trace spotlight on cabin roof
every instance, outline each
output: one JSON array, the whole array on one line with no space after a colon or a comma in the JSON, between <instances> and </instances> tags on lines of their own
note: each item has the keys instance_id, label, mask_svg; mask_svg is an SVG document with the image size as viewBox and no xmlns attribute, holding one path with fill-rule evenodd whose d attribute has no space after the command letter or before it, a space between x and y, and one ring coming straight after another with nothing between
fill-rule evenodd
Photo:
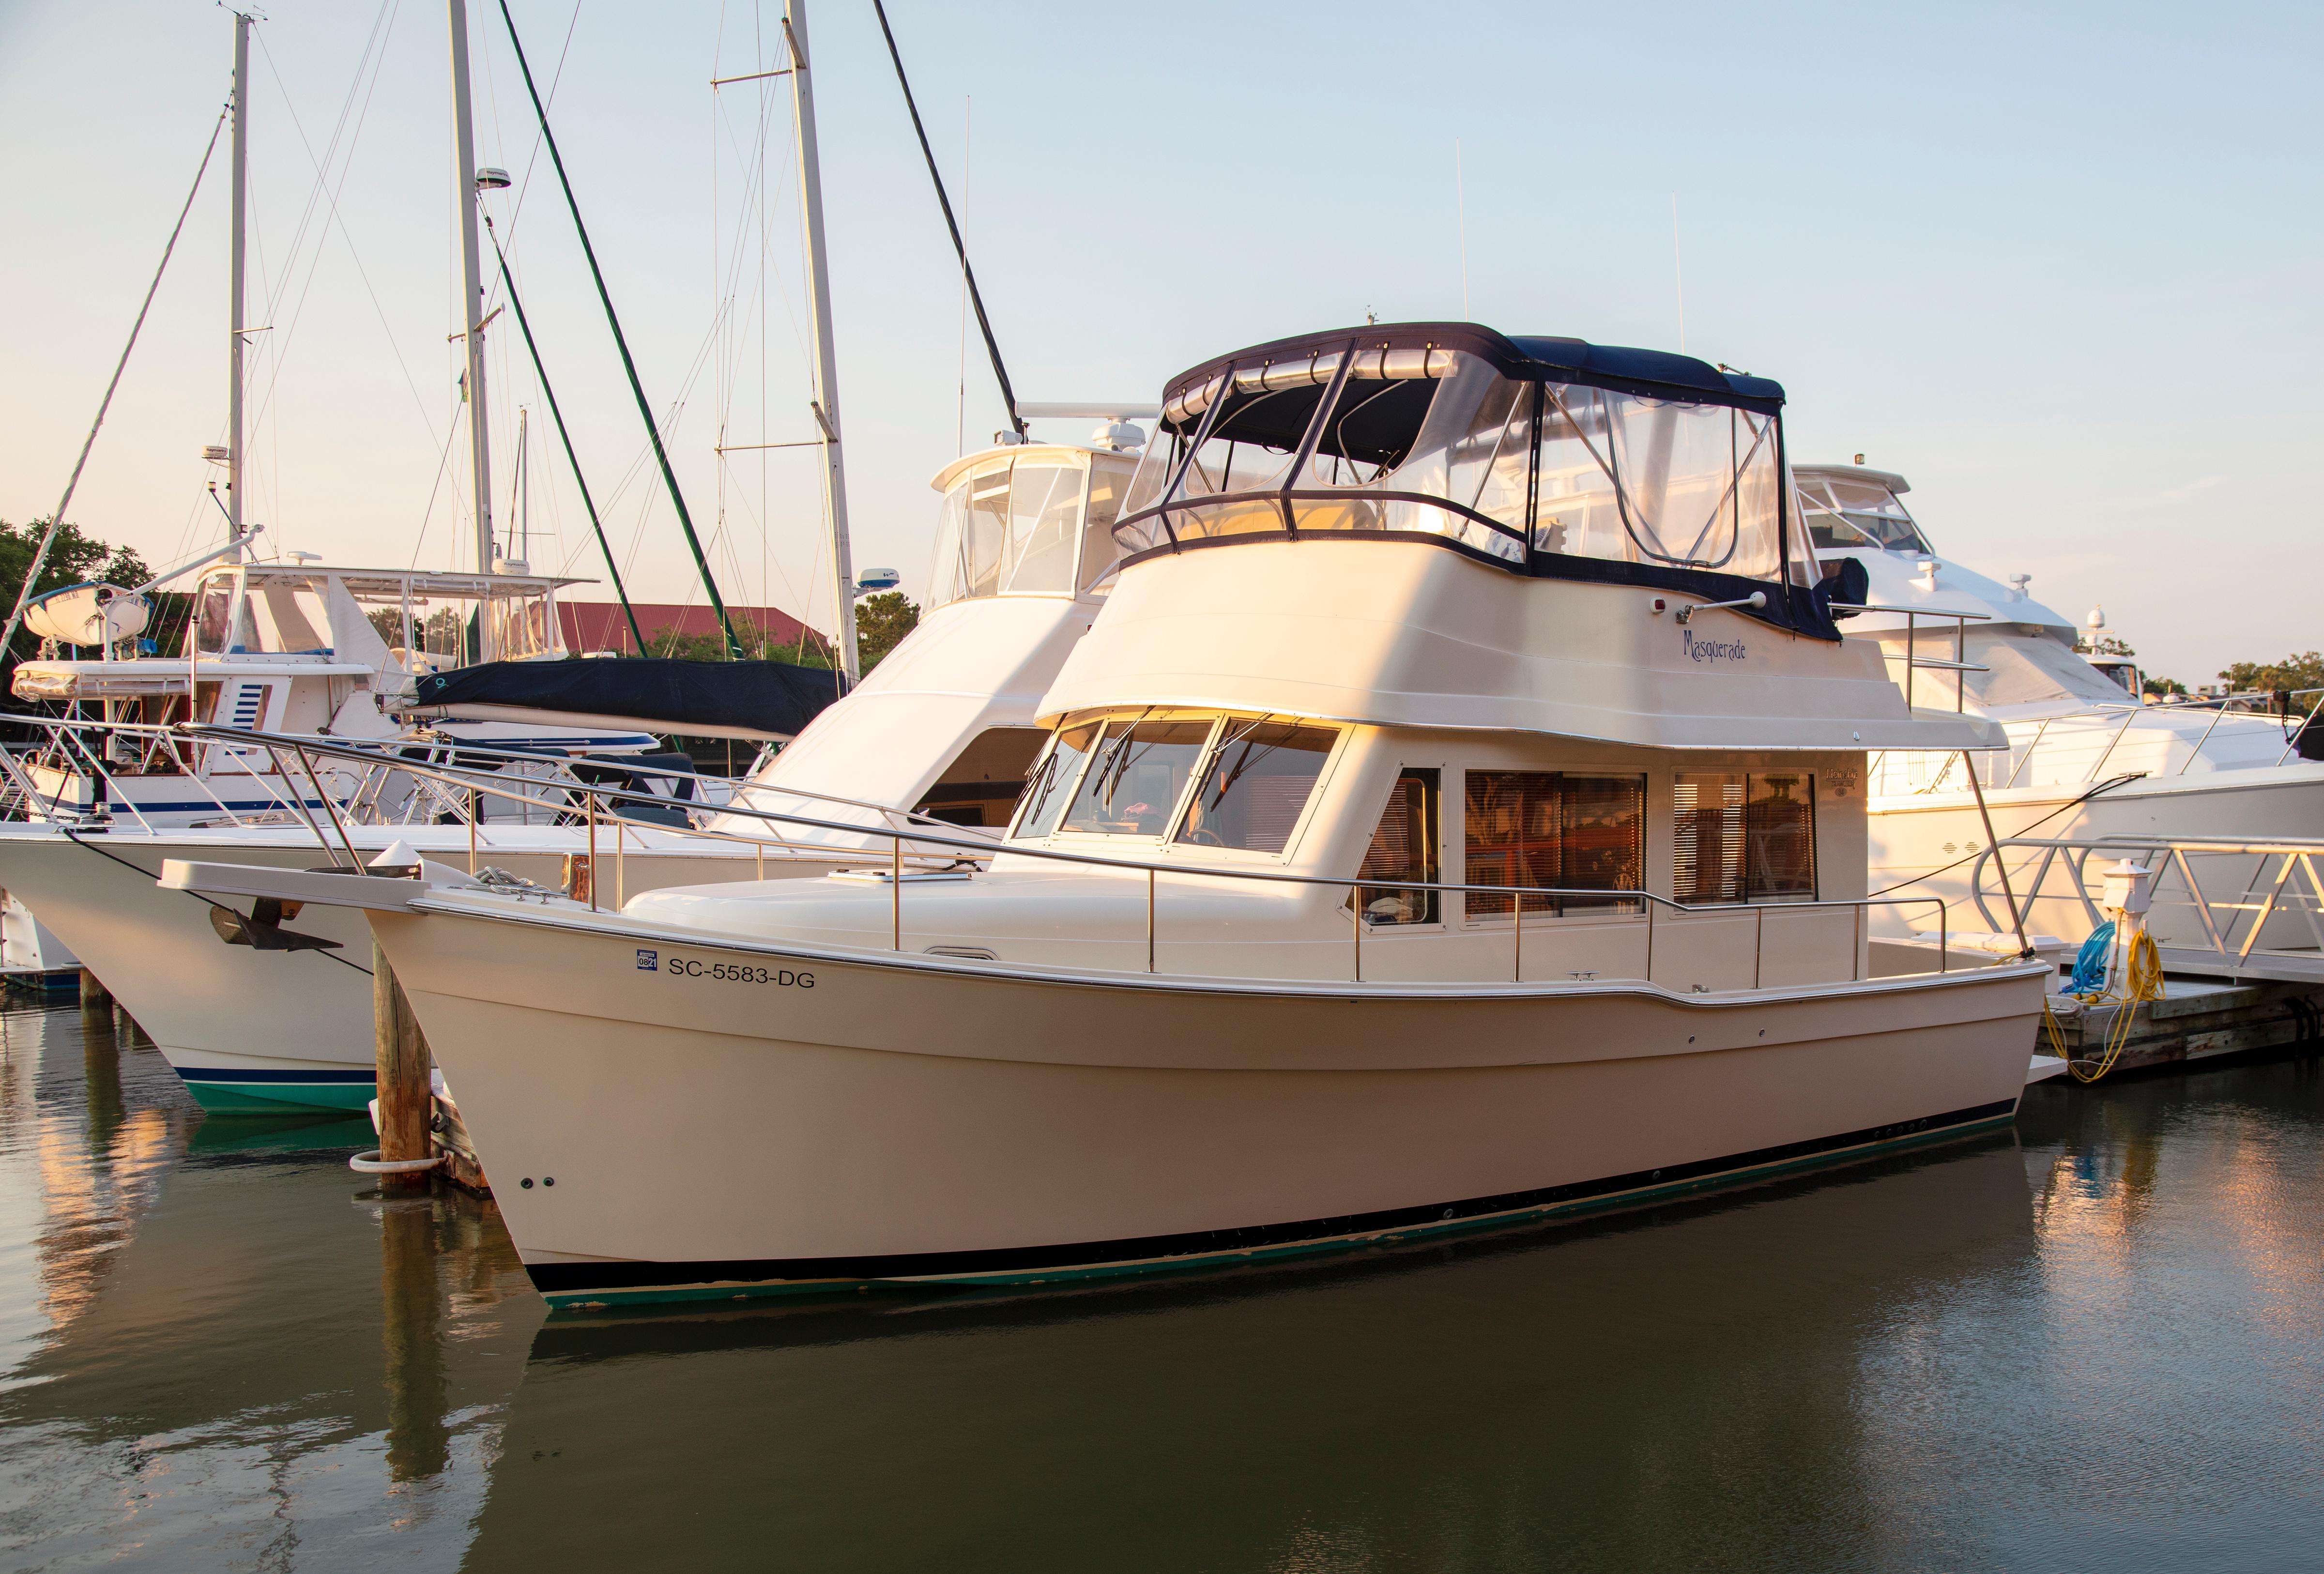
<instances>
[{"instance_id":1,"label":"spotlight on cabin roof","mask_svg":"<svg viewBox=\"0 0 2324 1574\"><path fill-rule=\"evenodd\" d=\"M512 183L507 170L495 167L486 166L478 168L475 177L475 185L480 191L505 189Z\"/></svg>"},{"instance_id":2,"label":"spotlight on cabin roof","mask_svg":"<svg viewBox=\"0 0 2324 1574\"><path fill-rule=\"evenodd\" d=\"M1860 452L1854 455L1853 459L1854 465L1862 465L1867 462L1865 454Z\"/></svg>"}]
</instances>

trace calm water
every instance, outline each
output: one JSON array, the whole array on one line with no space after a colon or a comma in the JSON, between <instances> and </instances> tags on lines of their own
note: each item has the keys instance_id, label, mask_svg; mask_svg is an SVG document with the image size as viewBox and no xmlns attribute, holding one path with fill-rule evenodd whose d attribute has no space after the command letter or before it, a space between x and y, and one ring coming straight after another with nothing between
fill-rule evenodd
<instances>
[{"instance_id":1,"label":"calm water","mask_svg":"<svg viewBox=\"0 0 2324 1574\"><path fill-rule=\"evenodd\" d=\"M201 1117L152 1049L82 1030L78 1011L0 1014L0 1558L7 1568L627 1569L2146 1569L2324 1568L2324 1084L2314 1059L2089 1091L2037 1089L2016 1135L1584 1225L1248 1278L1001 1301L887 1301L832 1310L547 1319L489 1206L456 1197L383 1202L343 1165L364 1126Z\"/></svg>"}]
</instances>

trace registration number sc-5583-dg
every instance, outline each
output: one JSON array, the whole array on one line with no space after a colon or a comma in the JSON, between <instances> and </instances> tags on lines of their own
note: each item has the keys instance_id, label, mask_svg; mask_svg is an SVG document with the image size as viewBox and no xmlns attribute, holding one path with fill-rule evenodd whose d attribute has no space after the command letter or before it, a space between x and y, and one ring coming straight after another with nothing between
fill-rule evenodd
<instances>
[{"instance_id":1,"label":"registration number sc-5583-dg","mask_svg":"<svg viewBox=\"0 0 2324 1574\"><path fill-rule=\"evenodd\" d=\"M698 959L677 956L663 959L656 950L641 948L636 951L636 971L659 972L675 979L739 982L788 988L812 989L816 983L810 971L741 963L708 962Z\"/></svg>"}]
</instances>

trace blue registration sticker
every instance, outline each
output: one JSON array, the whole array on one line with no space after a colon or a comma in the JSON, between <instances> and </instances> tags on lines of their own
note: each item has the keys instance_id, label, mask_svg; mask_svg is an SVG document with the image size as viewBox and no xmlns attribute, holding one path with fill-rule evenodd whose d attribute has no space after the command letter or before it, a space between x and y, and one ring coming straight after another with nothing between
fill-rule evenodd
<instances>
[{"instance_id":1,"label":"blue registration sticker","mask_svg":"<svg viewBox=\"0 0 2324 1574\"><path fill-rule=\"evenodd\" d=\"M637 971L650 971L658 970L658 953L654 950L641 948L635 951Z\"/></svg>"}]
</instances>

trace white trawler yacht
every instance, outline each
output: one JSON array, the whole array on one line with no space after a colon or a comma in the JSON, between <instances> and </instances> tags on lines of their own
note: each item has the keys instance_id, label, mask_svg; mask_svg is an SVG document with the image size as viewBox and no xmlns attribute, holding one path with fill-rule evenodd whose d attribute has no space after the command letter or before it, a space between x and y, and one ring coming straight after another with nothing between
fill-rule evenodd
<instances>
[{"instance_id":1,"label":"white trawler yacht","mask_svg":"<svg viewBox=\"0 0 2324 1574\"><path fill-rule=\"evenodd\" d=\"M152 830L120 817L103 836L39 825L0 834L0 886L17 896L105 981L208 1108L314 1104L360 1109L373 1095L374 1055L369 934L358 912L319 905L215 903L154 884L165 860L225 860L297 870L397 852L468 869L488 866L538 884L613 900L661 885L823 872L839 852L875 844L859 827L1003 825L1031 760L1047 736L1035 723L1042 695L1096 614L1119 552L1110 532L1136 457L1107 447L1044 444L1003 446L954 462L936 481L945 500L929 611L920 625L846 697L825 711L741 791L744 802L819 817L835 828L801 833L764 857L757 844L682 836L663 823L640 824L608 813L598 824L510 824L491 809L473 830L457 791L438 796L464 811L460 823L344 824L318 805L311 824ZM286 741L272 753L254 741L233 744L301 776L304 767ZM344 756L315 759L323 779L359 779L361 761Z\"/></svg>"},{"instance_id":2,"label":"white trawler yacht","mask_svg":"<svg viewBox=\"0 0 2324 1574\"><path fill-rule=\"evenodd\" d=\"M205 573L195 588L187 656L25 660L11 684L17 698L69 706L92 719L158 727L189 720L255 731L385 742L409 732L389 708L408 677L485 660L558 659L566 656L554 599L559 588L584 581L518 574L333 567L296 560L225 565ZM60 728L48 746L11 763L30 817L86 824L109 818L144 829L236 822L248 816L322 810L322 792L345 802L353 782L283 780L279 759L258 749L117 732L97 750L86 734ZM506 749L547 749L564 753L639 753L661 748L650 732L502 721L443 721L431 729L440 738Z\"/></svg>"},{"instance_id":3,"label":"white trawler yacht","mask_svg":"<svg viewBox=\"0 0 2324 1574\"><path fill-rule=\"evenodd\" d=\"M1127 552L1110 599L1039 707L1053 735L990 867L896 877L890 860L830 878L650 891L614 913L437 880L355 879L175 864L172 884L364 904L460 1102L533 1281L557 1304L828 1290L874 1281L1025 1283L1184 1267L1473 1229L1986 1127L2013 1115L2048 970L2028 963L1898 979L1865 976L1865 750L1991 746L1988 723L1907 709L1871 643L1840 638L1784 483L1779 386L1680 356L1436 323L1319 333L1229 354L1177 377L1114 532Z\"/></svg>"},{"instance_id":4,"label":"white trawler yacht","mask_svg":"<svg viewBox=\"0 0 2324 1574\"><path fill-rule=\"evenodd\" d=\"M2324 762L2301 758L2280 719L2203 704L2143 704L2135 667L2102 670L2075 652L2076 626L2027 594L2024 575L2006 586L1941 557L1904 502L1904 477L1857 465L1795 466L1807 533L1824 565L1861 564L1867 610L1846 623L1849 634L1877 640L1913 704L1984 716L2006 727L2009 749L1967 755L1914 749L1877 750L1868 765L1870 886L1937 894L1957 903L1967 896L1976 852L1987 842L1986 821L1966 772L1974 760L1994 836L2080 839L2109 835L2258 840L2324 838ZM1902 907L1885 916L1879 932L1896 936L1928 925ZM2190 915L2159 910L2152 920L2162 938Z\"/></svg>"}]
</instances>

